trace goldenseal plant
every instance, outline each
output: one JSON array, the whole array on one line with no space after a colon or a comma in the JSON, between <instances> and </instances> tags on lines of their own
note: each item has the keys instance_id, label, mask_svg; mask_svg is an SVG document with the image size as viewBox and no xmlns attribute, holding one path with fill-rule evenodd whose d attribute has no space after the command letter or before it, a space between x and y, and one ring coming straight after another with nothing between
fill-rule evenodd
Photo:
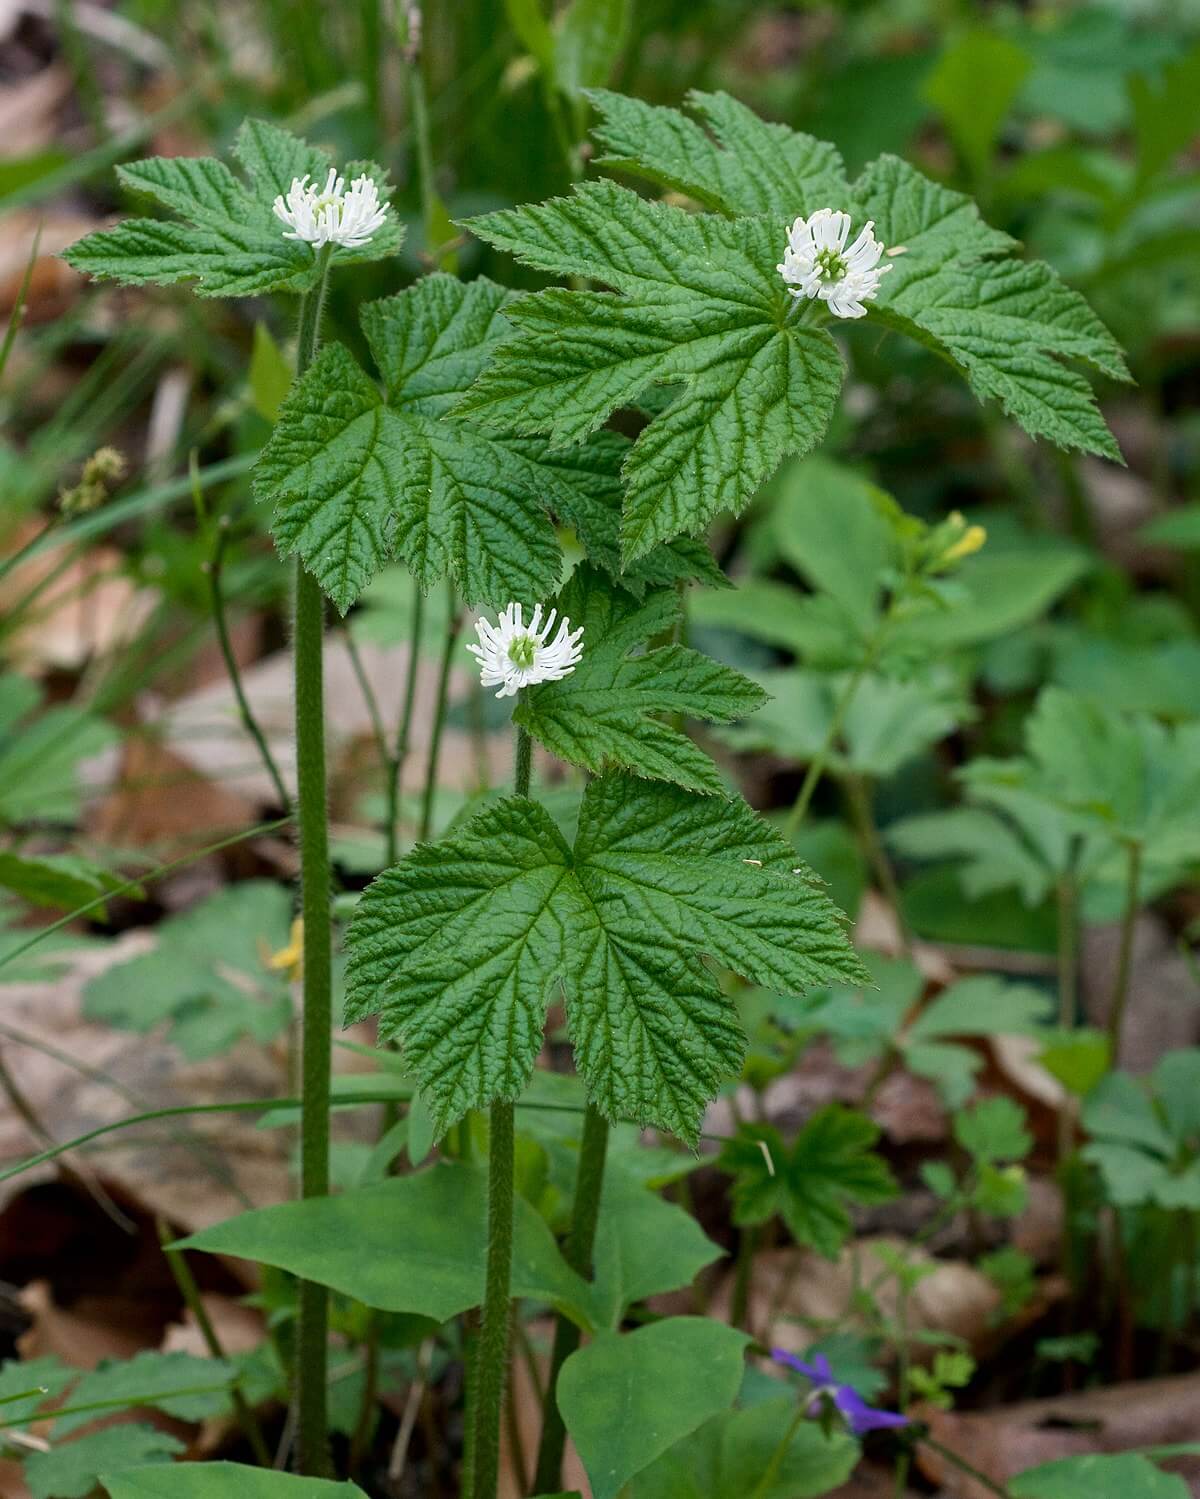
<instances>
[{"instance_id":1,"label":"goldenseal plant","mask_svg":"<svg viewBox=\"0 0 1200 1499\"><path fill-rule=\"evenodd\" d=\"M302 870L304 1021L302 1191L307 1201L249 1215L196 1240L204 1248L316 1234L339 1235L328 1190L330 904L321 668L325 599L344 615L385 565L404 563L417 599L406 702L412 705L424 594L444 585L449 601L420 839L362 892L347 933L347 1023L376 1018L380 1039L396 1043L422 1118L447 1161L380 1187L380 1210L406 1182L444 1203L483 1201L470 1144L487 1114L486 1232L449 1301L390 1286L380 1307L456 1315L484 1295L469 1377L465 1494L496 1499L512 1286L558 1308L535 1489L559 1491L565 1422L600 1493L614 1497L639 1469L616 1472L583 1387L629 1345L720 1376L730 1404L740 1383L745 1336L699 1318L672 1318L618 1334L628 1302L591 1280L612 1123L654 1127L696 1147L707 1106L741 1068L746 1043L729 990L738 979L779 994L869 981L838 910L788 838L749 808L685 724L730 725L767 701L761 685L683 643L683 592L692 579L728 586L701 537L716 513L741 510L783 458L821 443L844 380L840 336L860 323L910 336L950 361L981 400L994 400L1032 436L1119 459L1078 362L1117 380L1128 378L1117 345L1078 295L981 219L973 203L887 156L850 182L835 147L761 120L723 93L692 96L694 117L598 91L600 162L672 193L661 203L605 179L576 184L569 196L472 218L465 227L483 241L570 285L521 296L494 282L434 273L358 310L366 362L337 340L318 348L326 283L333 268L393 254L401 235L381 171L367 163L341 166L275 126L247 123L234 144L245 181L218 161L155 160L121 168L123 181L178 217L133 219L81 241L67 257L90 274L132 283L194 281L201 296L300 293L298 372L253 474L280 555L295 558L296 749ZM515 1193L516 1112L533 1078L550 1008L561 1006L584 1097L571 1223L560 1253L535 1210ZM516 757L512 789L432 836L438 747L453 667L471 651L483 684L512 706ZM327 1285L358 1289L307 1259L297 1346L299 1463L308 1474L326 1471ZM533 792L534 743L584 781L576 815L554 817ZM977 547L983 535L955 519L929 533L931 575ZM466 608L478 617L475 645L457 639ZM606 427L614 411L626 412L633 442ZM840 1390L814 1362L823 1404ZM288 1269L288 1244L259 1252Z\"/></svg>"}]
</instances>

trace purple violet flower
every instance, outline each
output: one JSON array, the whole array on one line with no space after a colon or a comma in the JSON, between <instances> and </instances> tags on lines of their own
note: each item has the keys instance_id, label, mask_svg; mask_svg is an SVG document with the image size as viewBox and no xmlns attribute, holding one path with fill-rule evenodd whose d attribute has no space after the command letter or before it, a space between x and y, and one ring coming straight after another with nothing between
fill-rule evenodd
<instances>
[{"instance_id":1,"label":"purple violet flower","mask_svg":"<svg viewBox=\"0 0 1200 1499\"><path fill-rule=\"evenodd\" d=\"M831 1407L838 1412L853 1435L860 1436L875 1430L900 1428L909 1425L908 1418L898 1413L874 1409L849 1385L836 1382L828 1359L821 1353L814 1354L812 1362L808 1363L783 1349L773 1349L771 1355L773 1360L800 1373L812 1382L813 1388L807 1400L808 1415L819 1417Z\"/></svg>"}]
</instances>

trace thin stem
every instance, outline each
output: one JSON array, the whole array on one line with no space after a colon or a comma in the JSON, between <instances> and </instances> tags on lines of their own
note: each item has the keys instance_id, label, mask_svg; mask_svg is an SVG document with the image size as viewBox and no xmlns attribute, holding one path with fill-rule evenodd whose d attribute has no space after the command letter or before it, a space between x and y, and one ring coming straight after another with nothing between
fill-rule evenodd
<instances>
[{"instance_id":1,"label":"thin stem","mask_svg":"<svg viewBox=\"0 0 1200 1499\"><path fill-rule=\"evenodd\" d=\"M216 523L212 555L205 565L209 586L210 602L218 643L243 726L254 742L275 790L278 805L287 813L292 811L291 799L265 735L254 714L245 691L228 628L221 580L225 552L229 538L229 518L223 515ZM198 507L203 507L196 452L194 448L189 456L189 475Z\"/></svg>"},{"instance_id":2,"label":"thin stem","mask_svg":"<svg viewBox=\"0 0 1200 1499\"><path fill-rule=\"evenodd\" d=\"M866 856L879 884L882 893L894 912L904 955L911 960L913 944L903 911L899 887L876 824L869 790L863 778L851 772L844 779L848 803Z\"/></svg>"},{"instance_id":3,"label":"thin stem","mask_svg":"<svg viewBox=\"0 0 1200 1499\"><path fill-rule=\"evenodd\" d=\"M447 706L447 697L454 650L460 625L453 582L447 579L448 603L448 624L439 674L435 712L428 754L419 833L420 841L427 840L432 831L434 802L437 786L437 771Z\"/></svg>"},{"instance_id":4,"label":"thin stem","mask_svg":"<svg viewBox=\"0 0 1200 1499\"><path fill-rule=\"evenodd\" d=\"M415 579L409 645L409 652L402 710L387 786L387 835L386 840L387 862L389 867L395 863L398 856L398 826L403 767L409 751L419 663L424 614L424 596Z\"/></svg>"},{"instance_id":5,"label":"thin stem","mask_svg":"<svg viewBox=\"0 0 1200 1499\"><path fill-rule=\"evenodd\" d=\"M1137 916L1142 854L1142 843L1134 841L1128 845L1127 879L1116 974L1107 1025L1112 1067L1118 1066L1124 1017L1129 995L1134 935Z\"/></svg>"},{"instance_id":6,"label":"thin stem","mask_svg":"<svg viewBox=\"0 0 1200 1499\"><path fill-rule=\"evenodd\" d=\"M1057 977L1059 994L1058 1023L1063 1032L1074 1028L1077 1012L1078 924L1078 862L1080 851L1080 839L1072 836L1066 866L1057 884ZM1057 1129L1057 1155L1059 1167L1063 1166L1074 1147L1073 1113L1069 1095L1064 1091L1058 1112ZM1069 1267L1070 1235L1063 1234L1064 1271Z\"/></svg>"},{"instance_id":7,"label":"thin stem","mask_svg":"<svg viewBox=\"0 0 1200 1499\"><path fill-rule=\"evenodd\" d=\"M773 1453L769 1462L760 1479L751 1493L750 1499L766 1499L781 1472L789 1450L801 1426L806 1418L806 1410L804 1405L800 1404L782 1439Z\"/></svg>"},{"instance_id":8,"label":"thin stem","mask_svg":"<svg viewBox=\"0 0 1200 1499\"><path fill-rule=\"evenodd\" d=\"M324 1197L329 1189L329 1126L332 1015L331 972L331 894L328 844L323 671L324 600L320 585L298 557L295 570L293 648L303 962L301 1165L301 1194L304 1199ZM299 1284L296 1361L297 1467L303 1475L323 1477L329 1472L327 1425L328 1288L303 1279ZM320 251L318 284L301 302L297 373L301 377L313 360L319 339L331 248Z\"/></svg>"},{"instance_id":9,"label":"thin stem","mask_svg":"<svg viewBox=\"0 0 1200 1499\"><path fill-rule=\"evenodd\" d=\"M754 1260L759 1238L759 1226L752 1224L739 1229L738 1246L730 1320L730 1326L745 1330Z\"/></svg>"},{"instance_id":10,"label":"thin stem","mask_svg":"<svg viewBox=\"0 0 1200 1499\"><path fill-rule=\"evenodd\" d=\"M563 1246L563 1255L569 1266L585 1279L591 1279L593 1252L601 1199L609 1132L608 1122L590 1102L586 1107L577 1171L571 1227ZM557 1383L564 1362L579 1346L580 1329L561 1314L557 1318L551 1362L543 1403L543 1422L534 1488L536 1493L547 1493L561 1488L561 1472L565 1442L565 1427L556 1400Z\"/></svg>"},{"instance_id":11,"label":"thin stem","mask_svg":"<svg viewBox=\"0 0 1200 1499\"><path fill-rule=\"evenodd\" d=\"M183 1252L170 1247L173 1235L165 1219L159 1218L157 1222L158 1236L169 1268L184 1301L211 1356L215 1359L224 1360L226 1355L203 1301L200 1291ZM235 1379L231 1394L237 1420L260 1466L267 1468L271 1467L271 1457L257 1419Z\"/></svg>"},{"instance_id":12,"label":"thin stem","mask_svg":"<svg viewBox=\"0 0 1200 1499\"><path fill-rule=\"evenodd\" d=\"M951 1449L927 1435L920 1437L922 1443L936 1452L999 1499L1010 1499L1007 1488L998 1483Z\"/></svg>"},{"instance_id":13,"label":"thin stem","mask_svg":"<svg viewBox=\"0 0 1200 1499\"><path fill-rule=\"evenodd\" d=\"M496 1499L499 1472L500 1428L507 1370L511 1306L510 1289L513 1243L515 1157L513 1101L497 1098L490 1107L488 1198L488 1239L485 1296L473 1374L474 1428L472 1448L473 1499ZM531 744L526 730L517 729L515 789L518 795L529 796L531 774Z\"/></svg>"},{"instance_id":14,"label":"thin stem","mask_svg":"<svg viewBox=\"0 0 1200 1499\"><path fill-rule=\"evenodd\" d=\"M812 798L841 732L847 714L863 678L871 668L878 653L879 645L873 641L862 661L852 674L836 704L823 743L810 763L795 802L789 812L782 829L784 837L791 843L802 824ZM882 626L877 636L882 639Z\"/></svg>"}]
</instances>

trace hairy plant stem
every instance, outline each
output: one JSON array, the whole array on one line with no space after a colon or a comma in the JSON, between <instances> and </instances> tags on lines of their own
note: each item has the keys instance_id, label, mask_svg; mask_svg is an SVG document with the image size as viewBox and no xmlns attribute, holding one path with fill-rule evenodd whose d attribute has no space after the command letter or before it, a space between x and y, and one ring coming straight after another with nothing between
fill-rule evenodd
<instances>
[{"instance_id":1,"label":"hairy plant stem","mask_svg":"<svg viewBox=\"0 0 1200 1499\"><path fill-rule=\"evenodd\" d=\"M513 1244L515 1153L513 1101L497 1098L490 1107L488 1195L488 1239L484 1306L470 1380L474 1409L472 1445L472 1499L495 1499L499 1475L500 1430L507 1372L511 1308L510 1287ZM529 796L533 745L527 731L517 728L514 786L517 795Z\"/></svg>"},{"instance_id":2,"label":"hairy plant stem","mask_svg":"<svg viewBox=\"0 0 1200 1499\"><path fill-rule=\"evenodd\" d=\"M1142 846L1139 841L1130 841L1127 851L1127 877L1117 966L1107 1024L1110 1052L1110 1065L1115 1068L1119 1065L1121 1040L1124 1018L1129 995L1134 937L1138 912L1138 898L1141 872Z\"/></svg>"},{"instance_id":3,"label":"hairy plant stem","mask_svg":"<svg viewBox=\"0 0 1200 1499\"><path fill-rule=\"evenodd\" d=\"M454 650L461 624L453 581L448 577L446 581L448 608L448 622L439 674L435 712L428 754L419 833L420 841L428 839L432 831L434 804L437 787L437 773L441 742L446 713L448 689Z\"/></svg>"},{"instance_id":4,"label":"hairy plant stem","mask_svg":"<svg viewBox=\"0 0 1200 1499\"><path fill-rule=\"evenodd\" d=\"M293 648L303 962L301 1161L301 1196L306 1199L324 1197L329 1190L329 1136L332 1011L331 986L331 894L328 844L323 673L324 600L320 585L298 557L295 566ZM329 1472L327 1425L328 1290L320 1284L301 1280L299 1286L294 1398L297 1424L297 1466L301 1475L323 1477ZM318 254L318 283L301 302L297 375L302 376L313 360L319 340L331 250L328 245Z\"/></svg>"},{"instance_id":5,"label":"hairy plant stem","mask_svg":"<svg viewBox=\"0 0 1200 1499\"><path fill-rule=\"evenodd\" d=\"M585 1279L591 1279L593 1252L601 1199L609 1133L609 1123L590 1102L586 1107L578 1163L571 1226L563 1247L563 1255L570 1267ZM534 1488L535 1493L549 1493L561 1489L561 1472L565 1442L565 1427L556 1400L557 1383L563 1364L579 1345L580 1329L560 1313L557 1318L551 1362L543 1403L543 1420Z\"/></svg>"}]
</instances>

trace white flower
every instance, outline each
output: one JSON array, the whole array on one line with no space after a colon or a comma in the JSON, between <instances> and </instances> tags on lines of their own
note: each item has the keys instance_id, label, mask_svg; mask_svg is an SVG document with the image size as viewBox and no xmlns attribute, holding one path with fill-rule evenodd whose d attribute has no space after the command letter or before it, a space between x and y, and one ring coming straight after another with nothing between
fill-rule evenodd
<instances>
[{"instance_id":1,"label":"white flower","mask_svg":"<svg viewBox=\"0 0 1200 1499\"><path fill-rule=\"evenodd\" d=\"M873 235L874 222L869 220L850 248L845 247L851 227L851 217L844 212L824 208L815 211L808 219L798 217L790 228L784 261L776 268L793 289L793 297L821 298L837 317L857 318L866 314L864 302L877 296L881 276L893 268L891 264L878 266L884 247Z\"/></svg>"},{"instance_id":2,"label":"white flower","mask_svg":"<svg viewBox=\"0 0 1200 1499\"><path fill-rule=\"evenodd\" d=\"M344 179L331 167L323 190L310 183L308 175L301 179L294 178L286 198L277 196L273 205L274 214L290 228L283 238L304 241L318 248L328 243L352 249L362 248L386 221L388 206L380 204L377 184L365 175L354 178L347 193Z\"/></svg>"},{"instance_id":3,"label":"white flower","mask_svg":"<svg viewBox=\"0 0 1200 1499\"><path fill-rule=\"evenodd\" d=\"M496 698L515 695L521 688L541 682L559 680L572 672L582 656L582 627L571 633L569 620L563 616L553 640L549 640L557 612L551 609L543 624L541 604L537 606L528 625L524 625L522 604L513 602L503 610L495 627L483 618L475 623L479 644L466 646L480 662L482 686L502 684Z\"/></svg>"}]
</instances>

